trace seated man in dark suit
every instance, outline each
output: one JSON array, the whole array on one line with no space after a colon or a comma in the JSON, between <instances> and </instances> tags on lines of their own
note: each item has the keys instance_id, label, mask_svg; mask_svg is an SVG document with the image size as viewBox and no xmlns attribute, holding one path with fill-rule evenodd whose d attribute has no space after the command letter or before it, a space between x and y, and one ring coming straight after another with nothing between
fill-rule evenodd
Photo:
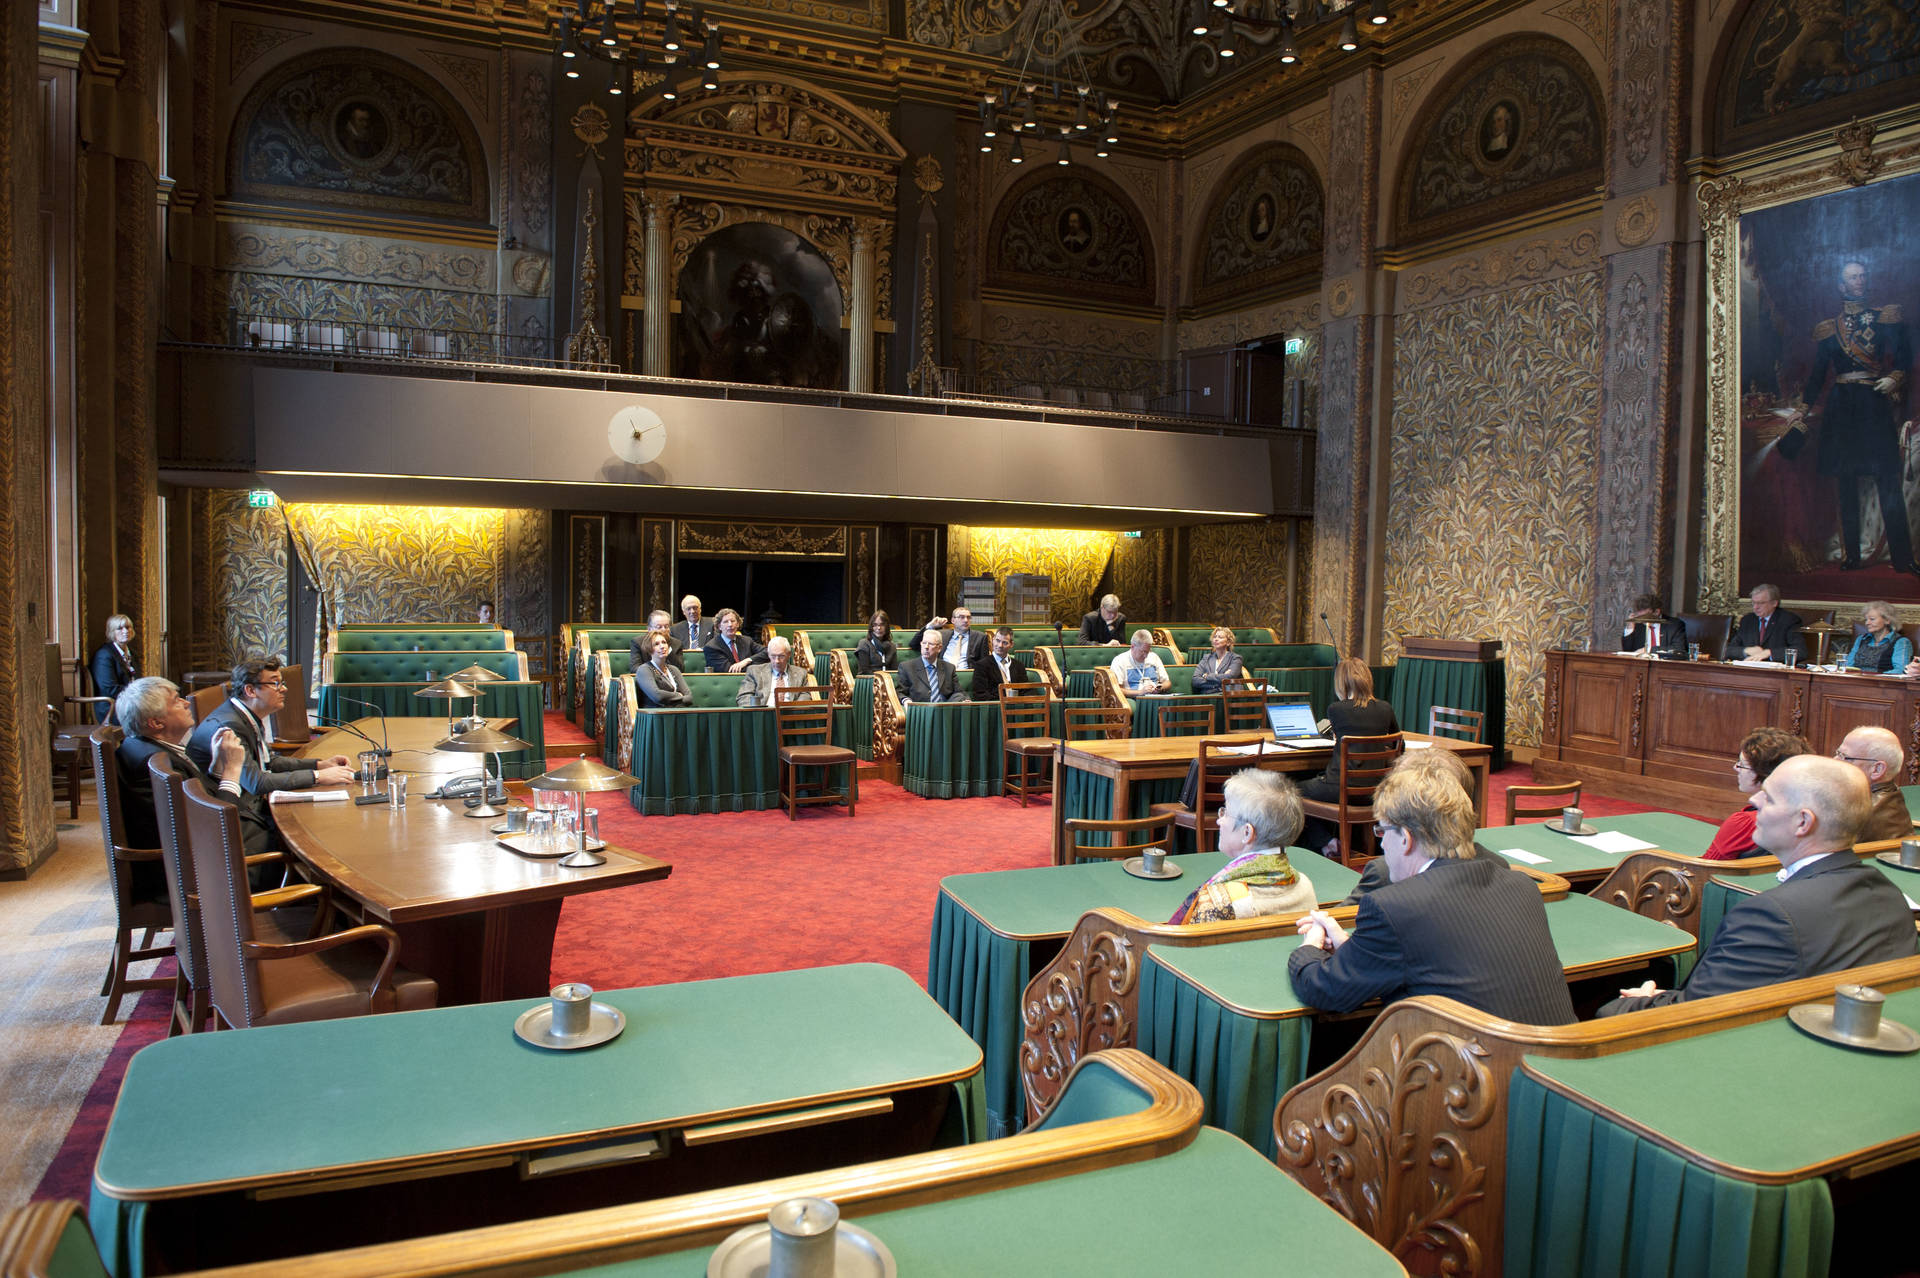
<instances>
[{"instance_id":1,"label":"seated man in dark suit","mask_svg":"<svg viewBox=\"0 0 1920 1278\"><path fill-rule=\"evenodd\" d=\"M1685 622L1666 616L1660 596L1650 593L1637 596L1623 628L1621 653L1645 653L1682 656L1688 652L1688 639Z\"/></svg>"},{"instance_id":2,"label":"seated man in dark suit","mask_svg":"<svg viewBox=\"0 0 1920 1278\"><path fill-rule=\"evenodd\" d=\"M993 632L988 658L975 667L971 699L984 702L999 700L999 688L1008 682L1018 687L1027 683L1028 672L1023 662L1013 655L1014 636L1010 627L1001 626Z\"/></svg>"},{"instance_id":3,"label":"seated man in dark suit","mask_svg":"<svg viewBox=\"0 0 1920 1278\"><path fill-rule=\"evenodd\" d=\"M1351 935L1324 912L1315 911L1300 922L1303 944L1290 956L1289 973L1294 992L1308 1005L1329 1012L1347 1012L1375 998L1387 1001L1423 994L1444 995L1493 1015L1529 1025L1572 1024L1575 1013L1536 883L1497 860L1473 856L1473 806L1458 782L1430 768L1391 774L1376 791L1374 807L1391 884L1362 897Z\"/></svg>"},{"instance_id":4,"label":"seated man in dark suit","mask_svg":"<svg viewBox=\"0 0 1920 1278\"><path fill-rule=\"evenodd\" d=\"M1101 598L1097 611L1084 614L1077 639L1077 643L1117 646L1125 644L1128 636L1127 621L1120 609L1120 601L1117 595L1107 594Z\"/></svg>"},{"instance_id":5,"label":"seated man in dark suit","mask_svg":"<svg viewBox=\"0 0 1920 1278\"><path fill-rule=\"evenodd\" d=\"M940 657L943 646L942 634L937 630L928 630L921 633L920 659L905 659L895 677L897 689L903 701L930 703L968 700L967 694L959 690L955 668Z\"/></svg>"},{"instance_id":6,"label":"seated man in dark suit","mask_svg":"<svg viewBox=\"0 0 1920 1278\"><path fill-rule=\"evenodd\" d=\"M202 781L212 798L232 804L239 814L245 850L249 856L267 851L275 837L264 801L241 788L246 749L233 730L223 728L214 734L214 774L210 776L191 759L182 744L193 729L192 705L169 680L146 676L130 683L116 703L116 715L126 735L116 754L124 835L132 847L158 848L160 841L149 760L162 751L172 756L176 769L188 778ZM134 864L136 884L145 872L163 876L159 862ZM157 879L161 892L165 890L163 877Z\"/></svg>"},{"instance_id":7,"label":"seated man in dark suit","mask_svg":"<svg viewBox=\"0 0 1920 1278\"><path fill-rule=\"evenodd\" d=\"M651 652L648 660L634 667L632 671L637 693L643 707L657 709L686 707L692 704L692 695L684 674L672 664L672 638L665 630L652 630L645 638L650 642Z\"/></svg>"},{"instance_id":8,"label":"seated man in dark suit","mask_svg":"<svg viewBox=\"0 0 1920 1278\"><path fill-rule=\"evenodd\" d=\"M681 599L681 607L685 620L673 623L669 632L683 650L703 649L716 632L715 620L703 617L701 599L690 594Z\"/></svg>"},{"instance_id":9,"label":"seated man in dark suit","mask_svg":"<svg viewBox=\"0 0 1920 1278\"><path fill-rule=\"evenodd\" d=\"M247 754L242 786L249 794L264 795L273 790L303 790L319 785L345 785L356 779L347 757L340 754L324 760L299 760L274 754L268 745L263 721L284 707L286 684L280 662L273 659L251 659L233 668L228 699L202 719L187 741L187 754L203 772L212 770L212 739L222 728L229 728L240 740Z\"/></svg>"},{"instance_id":10,"label":"seated man in dark suit","mask_svg":"<svg viewBox=\"0 0 1920 1278\"><path fill-rule=\"evenodd\" d=\"M667 661L675 670L684 671L684 646L673 637L668 614L663 610L657 609L649 614L646 632L634 638L630 643L630 671L636 672L653 659L651 638L654 633L664 634L668 637L669 649Z\"/></svg>"},{"instance_id":11,"label":"seated man in dark suit","mask_svg":"<svg viewBox=\"0 0 1920 1278\"><path fill-rule=\"evenodd\" d=\"M1472 800L1473 783L1471 773L1455 752L1442 748L1407 750L1393 766L1389 773L1416 772L1429 772L1453 781ZM1352 892L1340 904L1356 905L1361 897L1390 884L1387 861L1382 855L1367 861ZM1503 865L1507 864L1506 859L1475 841L1471 850L1472 858L1486 858Z\"/></svg>"},{"instance_id":12,"label":"seated man in dark suit","mask_svg":"<svg viewBox=\"0 0 1920 1278\"><path fill-rule=\"evenodd\" d=\"M1914 955L1916 947L1915 923L1900 888L1851 851L1871 807L1866 777L1843 762L1814 755L1797 755L1779 763L1756 796L1756 841L1782 862L1778 885L1733 905L1681 989L1662 991L1650 983L1627 991L1598 1011L1605 1016L1740 991Z\"/></svg>"},{"instance_id":13,"label":"seated man in dark suit","mask_svg":"<svg viewBox=\"0 0 1920 1278\"><path fill-rule=\"evenodd\" d=\"M742 632L742 617L729 607L717 615L715 632L702 648L707 673L741 673L751 664L765 664L768 659L765 648L751 636Z\"/></svg>"},{"instance_id":14,"label":"seated man in dark suit","mask_svg":"<svg viewBox=\"0 0 1920 1278\"><path fill-rule=\"evenodd\" d=\"M791 664L791 642L782 636L775 636L765 648L767 660L763 663L751 665L743 672L736 696L736 705L741 708L764 707L774 705L773 693L778 688L812 686L818 684L811 674ZM806 699L815 699L815 694L810 694Z\"/></svg>"},{"instance_id":15,"label":"seated man in dark suit","mask_svg":"<svg viewBox=\"0 0 1920 1278\"><path fill-rule=\"evenodd\" d=\"M1737 659L1784 661L1787 650L1792 648L1804 654L1805 648L1799 632L1803 620L1793 612L1779 608L1780 589L1771 583L1754 586L1749 596L1753 611L1741 618L1727 645L1728 658Z\"/></svg>"},{"instance_id":16,"label":"seated man in dark suit","mask_svg":"<svg viewBox=\"0 0 1920 1278\"><path fill-rule=\"evenodd\" d=\"M950 629L948 619L937 617L932 619L915 635L910 647L911 651L919 651L926 636L931 632L941 639L944 658L955 670L976 669L988 660L989 643L985 633L971 631L971 610L963 606L952 610Z\"/></svg>"}]
</instances>

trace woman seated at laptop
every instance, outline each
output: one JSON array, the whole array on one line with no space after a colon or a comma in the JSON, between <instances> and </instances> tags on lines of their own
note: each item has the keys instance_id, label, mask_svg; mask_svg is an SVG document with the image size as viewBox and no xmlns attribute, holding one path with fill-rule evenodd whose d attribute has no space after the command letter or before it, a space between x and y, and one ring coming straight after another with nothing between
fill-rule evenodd
<instances>
[{"instance_id":1,"label":"woman seated at laptop","mask_svg":"<svg viewBox=\"0 0 1920 1278\"><path fill-rule=\"evenodd\" d=\"M1241 657L1233 651L1234 633L1226 627L1215 627L1210 636L1211 651L1200 658L1193 673L1192 688L1196 694L1219 693L1223 681L1243 677L1244 665Z\"/></svg>"},{"instance_id":2,"label":"woman seated at laptop","mask_svg":"<svg viewBox=\"0 0 1920 1278\"><path fill-rule=\"evenodd\" d=\"M1337 700L1328 707L1330 734L1336 744L1325 773L1304 783L1299 790L1303 798L1325 802L1339 799L1339 743L1345 736L1382 736L1401 731L1391 706L1375 697L1372 676L1365 662L1350 656L1340 661L1335 668L1334 689ZM1339 855L1339 832L1333 823L1310 817L1303 828L1301 845L1333 858Z\"/></svg>"}]
</instances>

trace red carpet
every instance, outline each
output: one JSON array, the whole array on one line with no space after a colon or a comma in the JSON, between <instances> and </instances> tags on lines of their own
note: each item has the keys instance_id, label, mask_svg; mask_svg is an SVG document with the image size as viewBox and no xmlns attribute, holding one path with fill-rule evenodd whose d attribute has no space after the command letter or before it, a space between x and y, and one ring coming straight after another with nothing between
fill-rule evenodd
<instances>
[{"instance_id":1,"label":"red carpet","mask_svg":"<svg viewBox=\"0 0 1920 1278\"><path fill-rule=\"evenodd\" d=\"M564 714L556 711L547 711L542 715L546 742L549 745L568 745L592 743L593 739L574 723L566 718Z\"/></svg>"},{"instance_id":2,"label":"red carpet","mask_svg":"<svg viewBox=\"0 0 1920 1278\"><path fill-rule=\"evenodd\" d=\"M925 800L863 775L857 818L836 807L807 810L794 822L779 811L644 818L622 803L601 803L602 833L615 842L660 857L675 867L666 881L569 899L562 912L555 944L553 978L619 988L858 961L888 963L924 982L932 915L940 879L949 874L1044 865L1049 859L1051 807L1044 799L1024 809L1008 799ZM169 997L148 991L136 1007L35 1197L87 1198L93 1161L128 1061L135 1050L164 1036ZM1500 822L1506 785L1531 783L1531 767L1520 764L1493 775L1488 791L1489 820ZM1647 810L1639 805L1589 795L1581 804L1592 817Z\"/></svg>"}]
</instances>

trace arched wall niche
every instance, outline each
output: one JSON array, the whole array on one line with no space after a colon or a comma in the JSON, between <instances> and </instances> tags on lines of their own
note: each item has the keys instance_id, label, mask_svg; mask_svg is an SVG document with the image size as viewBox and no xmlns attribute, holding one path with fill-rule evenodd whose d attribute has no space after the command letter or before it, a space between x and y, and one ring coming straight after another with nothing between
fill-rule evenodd
<instances>
[{"instance_id":1,"label":"arched wall niche","mask_svg":"<svg viewBox=\"0 0 1920 1278\"><path fill-rule=\"evenodd\" d=\"M1112 302L1152 305L1155 299L1154 251L1146 220L1129 196L1113 181L1081 165L1066 171L1029 173L1011 186L994 209L987 234L985 282L988 287L1054 293L1067 284L1079 295Z\"/></svg>"},{"instance_id":2,"label":"arched wall niche","mask_svg":"<svg viewBox=\"0 0 1920 1278\"><path fill-rule=\"evenodd\" d=\"M1322 273L1325 225L1325 188L1310 158L1297 146L1271 141L1254 147L1240 157L1215 185L1198 226L1191 270L1193 304L1201 306L1255 294L1277 294L1300 290Z\"/></svg>"},{"instance_id":3,"label":"arched wall niche","mask_svg":"<svg viewBox=\"0 0 1920 1278\"><path fill-rule=\"evenodd\" d=\"M1707 144L1712 154L1728 156L1910 104L1920 95L1920 0L1878 0L1871 4L1809 4L1802 0L1748 0L1727 25L1706 78L1702 108L1709 121Z\"/></svg>"}]
</instances>

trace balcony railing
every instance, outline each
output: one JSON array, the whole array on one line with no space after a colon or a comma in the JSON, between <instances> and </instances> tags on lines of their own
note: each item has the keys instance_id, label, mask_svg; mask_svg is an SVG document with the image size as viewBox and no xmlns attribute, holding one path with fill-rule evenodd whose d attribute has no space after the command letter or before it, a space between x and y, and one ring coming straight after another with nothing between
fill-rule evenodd
<instances>
[{"instance_id":1,"label":"balcony railing","mask_svg":"<svg viewBox=\"0 0 1920 1278\"><path fill-rule=\"evenodd\" d=\"M443 328L425 328L390 323L332 318L302 318L271 314L253 314L237 311L230 312L230 338L232 345L291 354L308 353L333 357L419 361L457 361L598 372L620 372L616 364L555 360L548 355L550 344L547 338L516 337L505 333Z\"/></svg>"}]
</instances>

